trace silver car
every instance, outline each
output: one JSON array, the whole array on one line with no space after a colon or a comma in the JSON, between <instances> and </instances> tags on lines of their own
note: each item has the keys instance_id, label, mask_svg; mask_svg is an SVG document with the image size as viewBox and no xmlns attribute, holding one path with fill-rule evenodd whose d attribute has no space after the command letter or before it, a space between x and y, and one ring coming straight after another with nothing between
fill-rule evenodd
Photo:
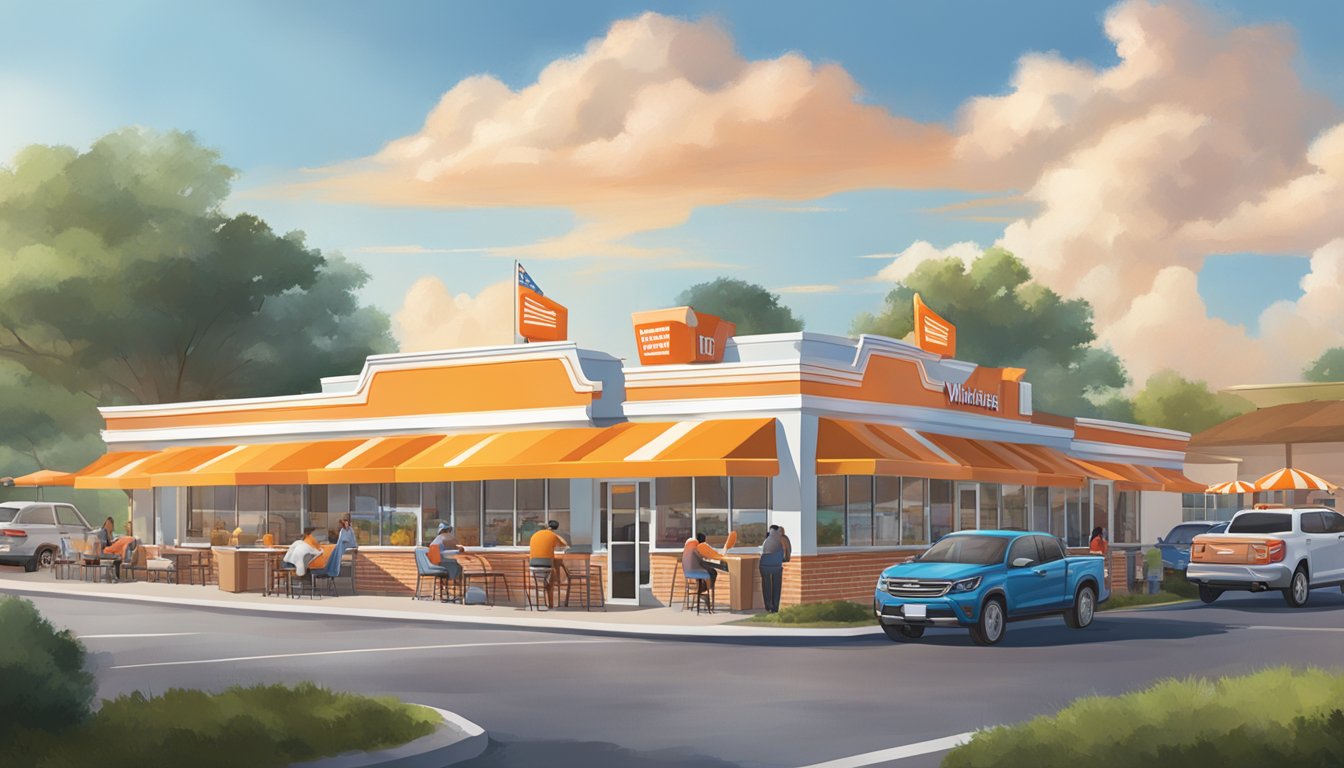
<instances>
[{"instance_id":1,"label":"silver car","mask_svg":"<svg viewBox=\"0 0 1344 768\"><path fill-rule=\"evenodd\" d=\"M24 501L0 502L0 564L22 565L27 572L51 566L60 550L60 538L67 535L73 541L83 541L92 529L83 516L72 504Z\"/></svg>"}]
</instances>

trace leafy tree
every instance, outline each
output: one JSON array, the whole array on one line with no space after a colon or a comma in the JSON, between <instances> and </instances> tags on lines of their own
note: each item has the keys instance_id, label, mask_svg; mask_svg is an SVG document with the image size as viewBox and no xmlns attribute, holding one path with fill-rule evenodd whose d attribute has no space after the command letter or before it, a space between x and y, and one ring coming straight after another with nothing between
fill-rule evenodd
<instances>
[{"instance_id":1,"label":"leafy tree","mask_svg":"<svg viewBox=\"0 0 1344 768\"><path fill-rule=\"evenodd\" d=\"M32 146L18 155L12 168L0 168L0 356L19 363L41 379L103 403L147 403L257 395L317 389L320 376L349 372L367 355L393 348L385 315L357 305L354 293L368 277L357 266L307 247L300 232L277 236L263 220L247 214L227 216L220 210L234 172L188 134L127 130L105 136L83 154L69 147Z\"/></svg>"},{"instance_id":2,"label":"leafy tree","mask_svg":"<svg viewBox=\"0 0 1344 768\"><path fill-rule=\"evenodd\" d=\"M1006 250L991 247L968 267L957 258L924 262L886 296L884 309L878 314L861 314L854 322L852 331L903 338L914 332L913 296L916 292L941 315L957 326L957 357L988 366L1027 368L1032 386L1034 406L1042 410L1073 416L1123 416L1127 406L1117 392L1128 380L1120 360L1112 352L1091 346L1095 339L1091 307L1085 300L1066 300L1053 291L1032 281L1028 267Z\"/></svg>"},{"instance_id":3,"label":"leafy tree","mask_svg":"<svg viewBox=\"0 0 1344 768\"><path fill-rule=\"evenodd\" d=\"M795 317L787 306L780 304L778 295L770 292L761 286L736 279L722 277L712 281L694 285L682 292L677 299L678 304L691 306L700 311L715 315L736 323L736 334L743 335L794 332L803 330L803 321Z\"/></svg>"},{"instance_id":4,"label":"leafy tree","mask_svg":"<svg viewBox=\"0 0 1344 768\"><path fill-rule=\"evenodd\" d=\"M1195 433L1206 429L1251 409L1251 404L1241 398L1211 392L1205 382L1188 380L1171 370L1162 370L1151 376L1133 401L1134 416L1138 423Z\"/></svg>"},{"instance_id":5,"label":"leafy tree","mask_svg":"<svg viewBox=\"0 0 1344 768\"><path fill-rule=\"evenodd\" d=\"M1344 381L1344 348L1332 348L1323 353L1312 365L1303 372L1303 377L1306 381L1315 382L1337 382Z\"/></svg>"}]
</instances>

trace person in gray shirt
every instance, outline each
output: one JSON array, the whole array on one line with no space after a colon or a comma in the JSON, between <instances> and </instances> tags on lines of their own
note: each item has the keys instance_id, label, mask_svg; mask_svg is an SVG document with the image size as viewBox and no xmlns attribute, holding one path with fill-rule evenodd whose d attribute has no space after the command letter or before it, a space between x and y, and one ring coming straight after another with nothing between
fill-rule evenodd
<instances>
[{"instance_id":1,"label":"person in gray shirt","mask_svg":"<svg viewBox=\"0 0 1344 768\"><path fill-rule=\"evenodd\" d=\"M762 594L767 612L773 613L778 612L781 596L783 564L786 558L785 542L782 530L779 526L771 525L762 547L759 567L761 576Z\"/></svg>"}]
</instances>

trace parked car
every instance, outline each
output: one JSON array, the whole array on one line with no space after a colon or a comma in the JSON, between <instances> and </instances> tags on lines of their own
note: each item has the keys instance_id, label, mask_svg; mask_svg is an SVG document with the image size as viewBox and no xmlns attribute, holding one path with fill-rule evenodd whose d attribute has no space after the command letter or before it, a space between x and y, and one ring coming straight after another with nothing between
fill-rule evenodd
<instances>
[{"instance_id":1,"label":"parked car","mask_svg":"<svg viewBox=\"0 0 1344 768\"><path fill-rule=\"evenodd\" d=\"M877 581L873 610L886 635L894 641L920 638L927 627L966 627L977 644L994 645L1004 638L1007 622L1062 613L1069 628L1084 628L1092 622L1097 605L1110 597L1104 577L1103 558L1092 556L1066 556L1063 544L1049 534L983 530L953 533L941 538L917 559L885 569Z\"/></svg>"},{"instance_id":2,"label":"parked car","mask_svg":"<svg viewBox=\"0 0 1344 768\"><path fill-rule=\"evenodd\" d=\"M1176 526L1164 537L1158 537L1155 548L1161 553L1163 566L1171 569L1184 571L1188 565L1190 557L1190 545L1196 535L1220 533L1227 529L1228 521L1187 521Z\"/></svg>"},{"instance_id":3,"label":"parked car","mask_svg":"<svg viewBox=\"0 0 1344 768\"><path fill-rule=\"evenodd\" d=\"M82 514L71 504L23 501L0 502L0 564L21 565L30 573L41 567L50 567L60 549L59 539L64 536L81 541L93 530Z\"/></svg>"},{"instance_id":4,"label":"parked car","mask_svg":"<svg viewBox=\"0 0 1344 768\"><path fill-rule=\"evenodd\" d=\"M1310 589L1344 584L1344 515L1323 507L1242 510L1233 517L1225 533L1197 535L1192 544L1187 579L1198 586L1201 600L1211 604L1226 590L1264 591L1280 589L1289 606L1300 607L1306 605Z\"/></svg>"}]
</instances>

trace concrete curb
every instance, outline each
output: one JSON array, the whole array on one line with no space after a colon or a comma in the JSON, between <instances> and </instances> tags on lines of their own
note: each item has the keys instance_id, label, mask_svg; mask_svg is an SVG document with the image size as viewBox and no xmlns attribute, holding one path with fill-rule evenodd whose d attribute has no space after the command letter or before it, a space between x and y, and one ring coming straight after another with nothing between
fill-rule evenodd
<instances>
[{"instance_id":1,"label":"concrete curb","mask_svg":"<svg viewBox=\"0 0 1344 768\"><path fill-rule=\"evenodd\" d=\"M791 629L734 625L679 626L673 625L638 625L546 618L517 619L503 616L428 615L415 612L380 609L339 607L292 601L274 604L168 597L75 589L35 582L0 582L0 592L135 602L253 613L326 616L501 627L532 630L605 635L707 639L773 638L778 639L836 639L864 637L880 634L882 629L876 625L852 628L803 628Z\"/></svg>"},{"instance_id":2,"label":"concrete curb","mask_svg":"<svg viewBox=\"0 0 1344 768\"><path fill-rule=\"evenodd\" d=\"M434 733L400 746L373 752L359 752L292 764L289 768L441 768L478 757L488 747L488 736L483 728L453 712L421 704L442 716L444 722Z\"/></svg>"}]
</instances>

